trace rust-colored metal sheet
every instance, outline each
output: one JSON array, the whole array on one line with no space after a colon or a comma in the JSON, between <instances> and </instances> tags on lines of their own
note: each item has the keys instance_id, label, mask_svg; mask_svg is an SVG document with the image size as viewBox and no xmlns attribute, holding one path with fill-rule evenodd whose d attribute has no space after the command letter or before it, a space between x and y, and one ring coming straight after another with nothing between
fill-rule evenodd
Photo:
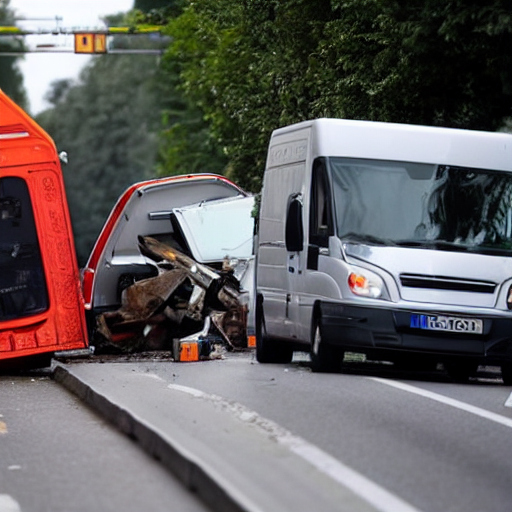
<instances>
[{"instance_id":1,"label":"rust-colored metal sheet","mask_svg":"<svg viewBox=\"0 0 512 512\"><path fill-rule=\"evenodd\" d=\"M232 269L228 268L216 272L175 249L151 237L139 236L140 251L155 262L159 275L138 281L126 288L122 294L122 305L118 310L105 312L97 317L97 326L92 342L98 352L132 352L156 349L173 351L174 359L180 361L194 361L202 357L208 357L217 339L232 349L245 348L246 342L247 308L238 281L232 274Z\"/></svg>"},{"instance_id":2,"label":"rust-colored metal sheet","mask_svg":"<svg viewBox=\"0 0 512 512\"><path fill-rule=\"evenodd\" d=\"M45 354L63 350L85 348L87 344L84 310L72 231L59 157L54 143L50 136L0 90L0 360Z\"/></svg>"}]
</instances>

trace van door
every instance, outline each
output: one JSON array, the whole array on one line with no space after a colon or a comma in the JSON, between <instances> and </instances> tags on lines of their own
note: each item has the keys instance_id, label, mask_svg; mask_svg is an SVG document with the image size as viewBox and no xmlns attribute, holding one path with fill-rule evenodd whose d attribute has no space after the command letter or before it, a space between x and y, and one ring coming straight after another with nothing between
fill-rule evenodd
<instances>
[{"instance_id":1,"label":"van door","mask_svg":"<svg viewBox=\"0 0 512 512\"><path fill-rule=\"evenodd\" d=\"M291 298L296 285L294 281L298 277L301 264L296 246L298 233L302 233L302 244L304 244L302 225L298 226L297 221L303 217L302 195L301 191L304 179L305 165L302 164L267 170L261 204L258 241L257 288L264 297L264 314L266 330L270 337L288 338L293 336L294 326L291 319Z\"/></svg>"},{"instance_id":2,"label":"van door","mask_svg":"<svg viewBox=\"0 0 512 512\"><path fill-rule=\"evenodd\" d=\"M311 286L319 283L313 274L318 276L319 260L328 256L329 237L333 235L334 229L331 197L325 159L319 158L313 163L312 179L308 197L305 203L309 213L308 236L301 251L293 259L298 267L290 277L290 289L292 294L290 300L290 315L294 324L294 338L306 342L310 341L311 318L314 302L319 298L314 291L319 286Z\"/></svg>"},{"instance_id":3,"label":"van door","mask_svg":"<svg viewBox=\"0 0 512 512\"><path fill-rule=\"evenodd\" d=\"M289 335L293 338L297 338L299 318L299 297L303 286L302 282L303 278L304 262L304 236L303 207L302 194L297 193L289 197L285 227L285 243L287 254L287 270L286 268L287 281L285 319L289 326Z\"/></svg>"}]
</instances>

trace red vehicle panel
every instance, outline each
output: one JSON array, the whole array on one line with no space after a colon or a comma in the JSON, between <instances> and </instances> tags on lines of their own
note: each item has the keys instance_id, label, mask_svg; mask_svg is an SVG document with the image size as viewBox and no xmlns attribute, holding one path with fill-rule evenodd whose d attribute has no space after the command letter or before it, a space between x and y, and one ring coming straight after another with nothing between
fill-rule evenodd
<instances>
[{"instance_id":1,"label":"red vehicle panel","mask_svg":"<svg viewBox=\"0 0 512 512\"><path fill-rule=\"evenodd\" d=\"M54 142L27 114L0 91L0 360L51 353L56 351L87 347L84 309L71 225L59 159Z\"/></svg>"}]
</instances>

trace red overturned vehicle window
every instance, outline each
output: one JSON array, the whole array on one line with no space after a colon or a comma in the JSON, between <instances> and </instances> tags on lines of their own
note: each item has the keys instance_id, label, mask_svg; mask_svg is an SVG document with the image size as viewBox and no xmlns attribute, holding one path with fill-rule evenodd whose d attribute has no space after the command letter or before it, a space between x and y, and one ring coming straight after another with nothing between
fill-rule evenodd
<instances>
[{"instance_id":1,"label":"red overturned vehicle window","mask_svg":"<svg viewBox=\"0 0 512 512\"><path fill-rule=\"evenodd\" d=\"M30 315L44 311L48 308L48 298L36 228L33 213L33 209L26 183L23 179L16 177L0 178L0 263L2 270L0 277L0 321Z\"/></svg>"}]
</instances>

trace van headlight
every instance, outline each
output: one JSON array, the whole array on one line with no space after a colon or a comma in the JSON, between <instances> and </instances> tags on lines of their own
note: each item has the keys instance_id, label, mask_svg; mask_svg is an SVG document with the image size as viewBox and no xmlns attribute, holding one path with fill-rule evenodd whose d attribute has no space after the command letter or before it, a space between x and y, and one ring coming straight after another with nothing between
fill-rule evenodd
<instances>
[{"instance_id":1,"label":"van headlight","mask_svg":"<svg viewBox=\"0 0 512 512\"><path fill-rule=\"evenodd\" d=\"M360 296L372 298L381 298L385 290L385 286L383 280L377 275L365 269L352 269L348 277L348 284L349 288L353 294Z\"/></svg>"}]
</instances>

